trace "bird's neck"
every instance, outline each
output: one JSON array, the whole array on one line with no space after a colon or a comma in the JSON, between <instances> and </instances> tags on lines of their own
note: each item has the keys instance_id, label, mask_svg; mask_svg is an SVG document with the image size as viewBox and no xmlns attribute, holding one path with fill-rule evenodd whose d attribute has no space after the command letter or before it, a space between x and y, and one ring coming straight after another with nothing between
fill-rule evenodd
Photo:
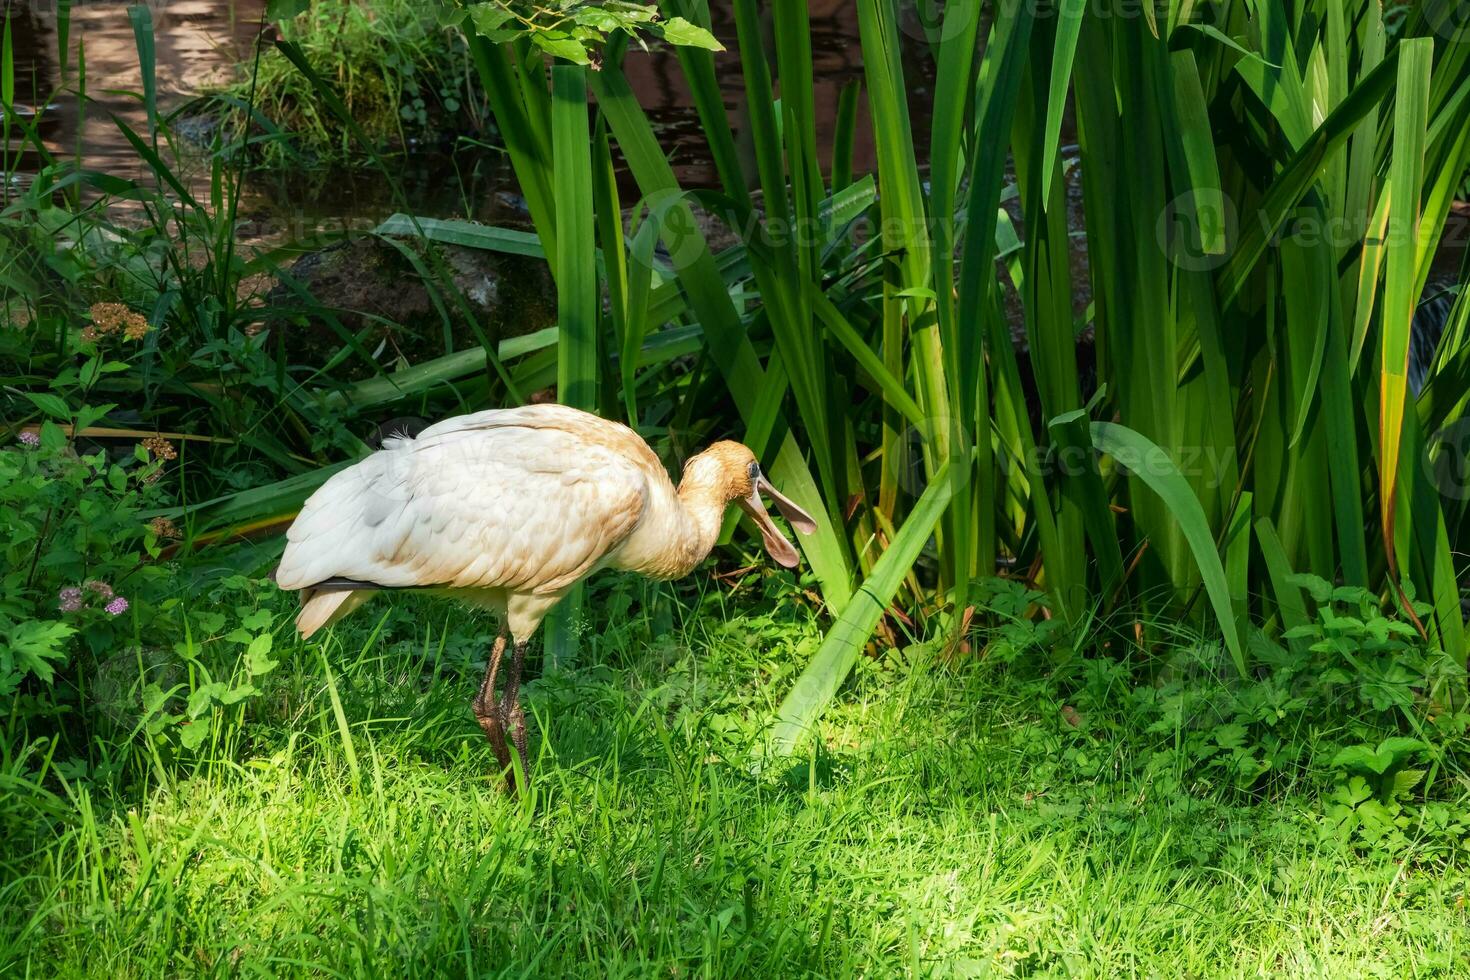
<instances>
[{"instance_id":1,"label":"bird's neck","mask_svg":"<svg viewBox=\"0 0 1470 980\"><path fill-rule=\"evenodd\" d=\"M681 521L677 562L679 567L671 570L673 578L689 573L707 556L718 539L727 503L723 490L704 483L694 483L686 479L680 485L677 492Z\"/></svg>"}]
</instances>

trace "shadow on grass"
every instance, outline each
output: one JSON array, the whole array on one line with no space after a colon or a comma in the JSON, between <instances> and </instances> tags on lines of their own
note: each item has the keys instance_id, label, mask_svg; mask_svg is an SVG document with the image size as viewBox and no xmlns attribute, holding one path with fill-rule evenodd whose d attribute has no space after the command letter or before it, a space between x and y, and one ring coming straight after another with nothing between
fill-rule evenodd
<instances>
[{"instance_id":1,"label":"shadow on grass","mask_svg":"<svg viewBox=\"0 0 1470 980\"><path fill-rule=\"evenodd\" d=\"M504 795L467 704L478 678L478 620L447 633L398 624L376 636L345 634L326 650L343 708L346 736L329 707L321 658L302 650L252 709L249 756L206 764L142 795L77 785L61 828L0 891L0 972L130 975L221 973L395 975L751 976L1326 973L1449 971L1465 954L1465 879L1455 869L1420 870L1318 842L1315 800L1293 796L1257 801L1180 790L1179 774L1149 768L1157 736L1120 737L1115 727L1074 727L1050 686L985 669L863 669L802 756L756 764L781 682L781 656L712 628L654 648L613 650L606 662L529 683L537 767L532 794L517 800Z\"/></svg>"}]
</instances>

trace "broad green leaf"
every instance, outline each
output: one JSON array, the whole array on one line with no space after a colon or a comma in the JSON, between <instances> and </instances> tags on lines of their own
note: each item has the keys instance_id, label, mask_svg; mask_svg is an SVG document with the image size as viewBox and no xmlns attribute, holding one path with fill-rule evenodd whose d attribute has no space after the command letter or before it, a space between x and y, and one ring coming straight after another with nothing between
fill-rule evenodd
<instances>
[{"instance_id":1,"label":"broad green leaf","mask_svg":"<svg viewBox=\"0 0 1470 980\"><path fill-rule=\"evenodd\" d=\"M267 0L266 9L266 20L275 23L291 20L309 10L312 0ZM490 4L482 4L481 6L494 6Z\"/></svg>"},{"instance_id":2,"label":"broad green leaf","mask_svg":"<svg viewBox=\"0 0 1470 980\"><path fill-rule=\"evenodd\" d=\"M62 622L41 620L27 620L10 628L6 635L8 651L0 653L0 664L4 663L6 652L11 660L10 668L19 675L32 674L48 685L54 680L55 667L67 660L66 640L77 632L74 628ZM6 672L0 670L0 679Z\"/></svg>"},{"instance_id":3,"label":"broad green leaf","mask_svg":"<svg viewBox=\"0 0 1470 980\"><path fill-rule=\"evenodd\" d=\"M676 16L655 26L655 30L668 43L678 46L691 46L714 51L724 51L724 47L709 31L692 23L684 18Z\"/></svg>"},{"instance_id":4,"label":"broad green leaf","mask_svg":"<svg viewBox=\"0 0 1470 980\"><path fill-rule=\"evenodd\" d=\"M189 717L193 719L199 719L217 701L223 697L229 690L228 684L216 681L203 684L192 692L188 700L186 710Z\"/></svg>"},{"instance_id":5,"label":"broad green leaf","mask_svg":"<svg viewBox=\"0 0 1470 980\"><path fill-rule=\"evenodd\" d=\"M570 35L537 31L528 35L534 45L552 56L566 60L578 65L590 65L591 59L584 44Z\"/></svg>"},{"instance_id":6,"label":"broad green leaf","mask_svg":"<svg viewBox=\"0 0 1470 980\"><path fill-rule=\"evenodd\" d=\"M45 392L24 392L25 396L42 411L53 417L67 421L71 420L71 413L65 401L57 395Z\"/></svg>"},{"instance_id":7,"label":"broad green leaf","mask_svg":"<svg viewBox=\"0 0 1470 980\"><path fill-rule=\"evenodd\" d=\"M274 641L272 635L267 633L256 636L250 642L245 654L245 662L247 671L254 677L268 673L278 665L278 661L271 659L270 655Z\"/></svg>"},{"instance_id":8,"label":"broad green leaf","mask_svg":"<svg viewBox=\"0 0 1470 980\"><path fill-rule=\"evenodd\" d=\"M513 19L514 15L507 7L499 3L480 3L471 5L467 9L470 15L470 22L478 33L489 36L497 32L508 21Z\"/></svg>"},{"instance_id":9,"label":"broad green leaf","mask_svg":"<svg viewBox=\"0 0 1470 980\"><path fill-rule=\"evenodd\" d=\"M196 751L203 743L210 733L212 726L211 720L207 718L199 718L180 725L178 730L180 741L183 747L190 751Z\"/></svg>"}]
</instances>

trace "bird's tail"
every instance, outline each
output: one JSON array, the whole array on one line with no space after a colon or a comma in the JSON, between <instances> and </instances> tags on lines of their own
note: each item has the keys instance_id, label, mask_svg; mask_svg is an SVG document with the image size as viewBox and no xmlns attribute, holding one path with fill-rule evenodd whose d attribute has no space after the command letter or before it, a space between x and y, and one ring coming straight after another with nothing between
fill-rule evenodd
<instances>
[{"instance_id":1,"label":"bird's tail","mask_svg":"<svg viewBox=\"0 0 1470 980\"><path fill-rule=\"evenodd\" d=\"M302 607L295 621L302 638L308 638L323 627L336 622L348 615L370 599L373 593L368 590L337 590L305 589L301 592Z\"/></svg>"}]
</instances>

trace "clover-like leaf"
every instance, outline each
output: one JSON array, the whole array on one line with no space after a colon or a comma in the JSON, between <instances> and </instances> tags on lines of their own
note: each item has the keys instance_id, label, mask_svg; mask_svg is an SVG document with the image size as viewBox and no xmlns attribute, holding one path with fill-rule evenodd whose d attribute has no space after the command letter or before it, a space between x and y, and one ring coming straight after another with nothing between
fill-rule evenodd
<instances>
[{"instance_id":1,"label":"clover-like leaf","mask_svg":"<svg viewBox=\"0 0 1470 980\"><path fill-rule=\"evenodd\" d=\"M268 673L278 665L278 661L270 658L273 645L273 638L271 634L261 634L252 640L246 652L246 669L253 676L259 676Z\"/></svg>"},{"instance_id":2,"label":"clover-like leaf","mask_svg":"<svg viewBox=\"0 0 1470 980\"><path fill-rule=\"evenodd\" d=\"M208 719L200 719L183 724L180 728L179 736L181 744L190 751L197 750L208 735L212 726Z\"/></svg>"},{"instance_id":3,"label":"clover-like leaf","mask_svg":"<svg viewBox=\"0 0 1470 980\"><path fill-rule=\"evenodd\" d=\"M271 624L273 617L269 609L258 609L242 617L241 623L244 628L256 632L264 630Z\"/></svg>"}]
</instances>

